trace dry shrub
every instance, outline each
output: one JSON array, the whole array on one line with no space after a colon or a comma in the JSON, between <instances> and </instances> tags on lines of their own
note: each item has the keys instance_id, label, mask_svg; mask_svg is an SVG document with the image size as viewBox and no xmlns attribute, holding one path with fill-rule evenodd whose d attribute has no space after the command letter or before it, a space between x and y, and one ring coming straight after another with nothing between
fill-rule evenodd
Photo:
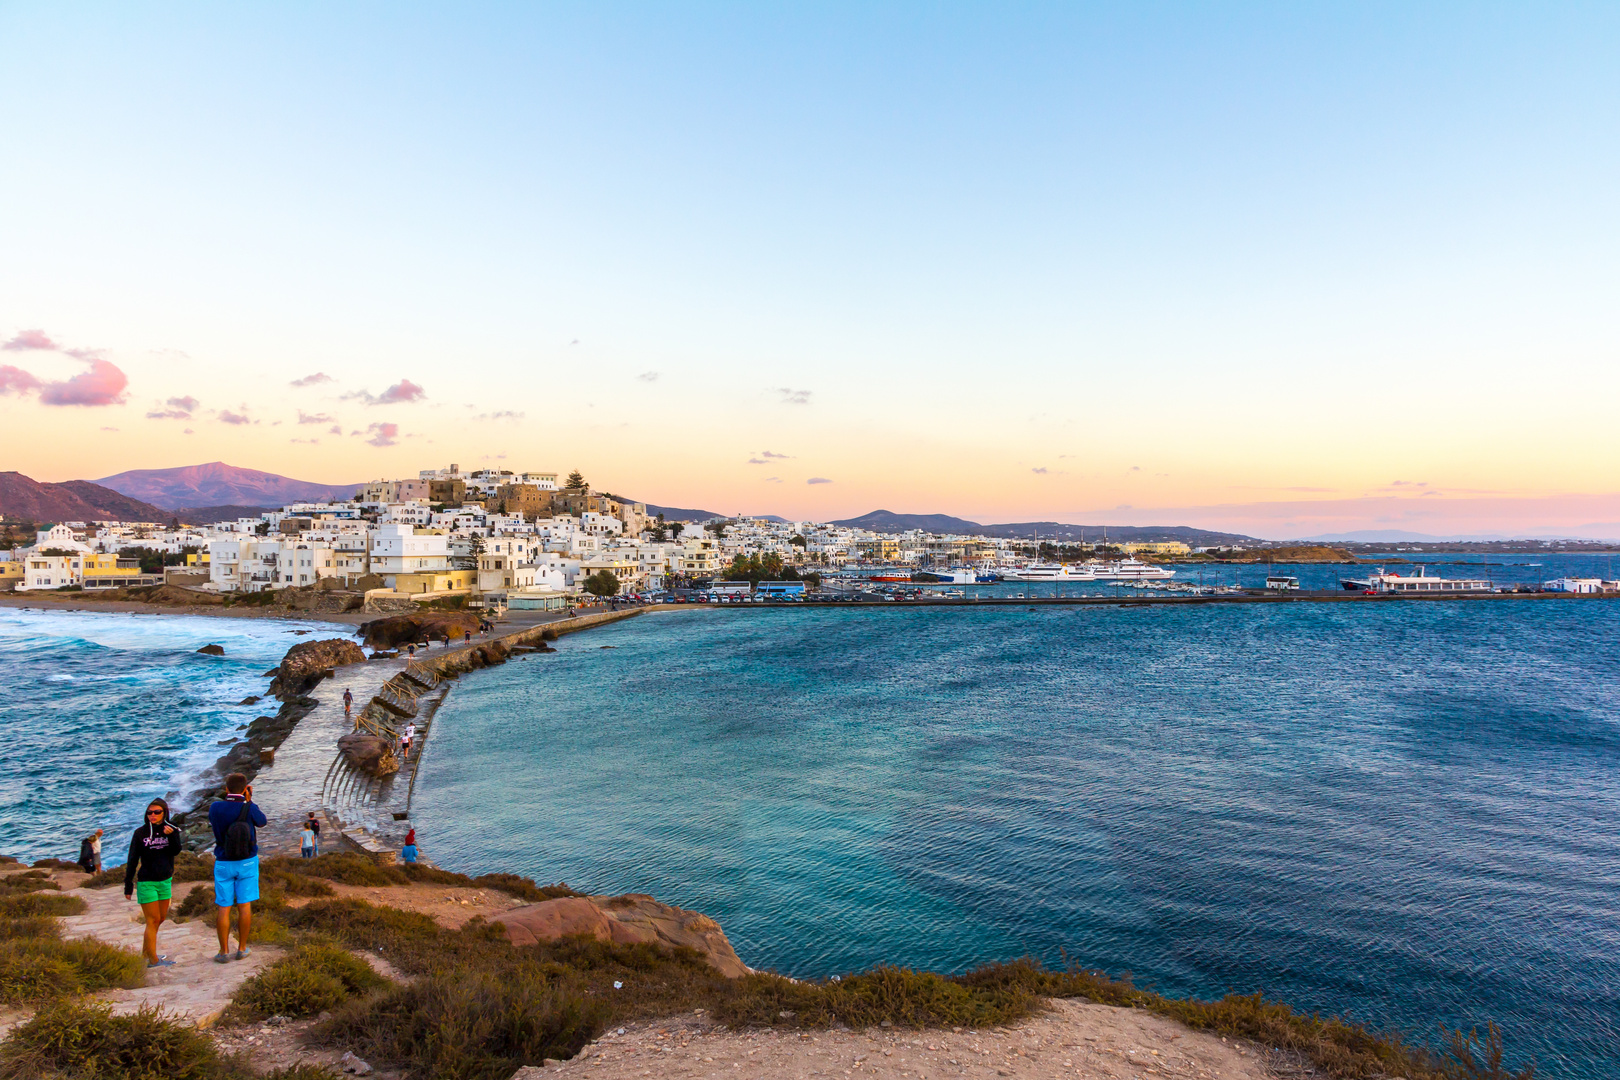
<instances>
[{"instance_id":1,"label":"dry shrub","mask_svg":"<svg viewBox=\"0 0 1620 1080\"><path fill-rule=\"evenodd\" d=\"M0 941L16 939L38 939L59 936L59 925L54 918L42 916L32 916L13 919L0 919Z\"/></svg>"},{"instance_id":2,"label":"dry shrub","mask_svg":"<svg viewBox=\"0 0 1620 1080\"><path fill-rule=\"evenodd\" d=\"M60 887L51 877L47 870L30 870L0 878L0 895L9 895L19 893L48 890L59 891Z\"/></svg>"},{"instance_id":3,"label":"dry shrub","mask_svg":"<svg viewBox=\"0 0 1620 1080\"><path fill-rule=\"evenodd\" d=\"M381 887L409 884L410 880L398 867L380 865L369 857L352 852L341 851L323 853L312 859L291 859L273 860L275 871L289 875L321 878L347 885Z\"/></svg>"},{"instance_id":4,"label":"dry shrub","mask_svg":"<svg viewBox=\"0 0 1620 1080\"><path fill-rule=\"evenodd\" d=\"M0 1002L20 1004L90 992L113 987L136 988L144 984L145 962L140 954L91 939L60 940L53 925L47 936L15 937L0 942Z\"/></svg>"},{"instance_id":5,"label":"dry shrub","mask_svg":"<svg viewBox=\"0 0 1620 1080\"><path fill-rule=\"evenodd\" d=\"M175 857L172 880L176 883L181 883L212 880L214 859L212 855L201 855L188 851L181 851ZM90 877L83 883L83 887L97 889L122 885L125 875L125 867L121 865L116 867L110 867Z\"/></svg>"},{"instance_id":6,"label":"dry shrub","mask_svg":"<svg viewBox=\"0 0 1620 1080\"><path fill-rule=\"evenodd\" d=\"M42 1008L34 1018L17 1028L0 1048L0 1080L27 1080L52 1075L98 1080L221 1080L229 1074L212 1041L188 1022L171 1020L158 1009L143 1008L138 1012L114 1016L108 1005L61 1002Z\"/></svg>"},{"instance_id":7,"label":"dry shrub","mask_svg":"<svg viewBox=\"0 0 1620 1080\"><path fill-rule=\"evenodd\" d=\"M171 917L177 921L212 912L214 908L214 892L211 887L203 886L191 890L178 904L171 908Z\"/></svg>"},{"instance_id":8,"label":"dry shrub","mask_svg":"<svg viewBox=\"0 0 1620 1080\"><path fill-rule=\"evenodd\" d=\"M0 896L0 918L24 918L34 916L66 916L82 914L87 910L87 903L80 897L40 892L25 892Z\"/></svg>"},{"instance_id":9,"label":"dry shrub","mask_svg":"<svg viewBox=\"0 0 1620 1080\"><path fill-rule=\"evenodd\" d=\"M335 944L311 940L299 946L290 954L243 983L234 997L233 1013L239 1020L275 1015L306 1017L330 1010L352 998L366 995L389 983L363 960Z\"/></svg>"},{"instance_id":10,"label":"dry shrub","mask_svg":"<svg viewBox=\"0 0 1620 1080\"><path fill-rule=\"evenodd\" d=\"M82 873L82 867L74 862L53 858L46 858L35 861L31 866L38 869L73 871Z\"/></svg>"},{"instance_id":11,"label":"dry shrub","mask_svg":"<svg viewBox=\"0 0 1620 1080\"><path fill-rule=\"evenodd\" d=\"M509 873L494 873L479 876L471 880L473 885L503 892L531 903L553 899L579 896L583 895L563 883L541 887L530 879Z\"/></svg>"}]
</instances>

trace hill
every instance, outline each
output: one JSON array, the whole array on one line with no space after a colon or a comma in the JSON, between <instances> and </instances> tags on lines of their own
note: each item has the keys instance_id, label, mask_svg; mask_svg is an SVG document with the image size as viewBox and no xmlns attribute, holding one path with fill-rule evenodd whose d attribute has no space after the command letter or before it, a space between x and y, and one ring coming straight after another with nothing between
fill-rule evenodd
<instances>
[{"instance_id":1,"label":"hill","mask_svg":"<svg viewBox=\"0 0 1620 1080\"><path fill-rule=\"evenodd\" d=\"M240 505L280 507L289 503L349 499L362 484L332 485L297 480L271 473L214 462L206 464L168 469L133 470L100 479L96 483L131 497L159 505L177 508Z\"/></svg>"},{"instance_id":2,"label":"hill","mask_svg":"<svg viewBox=\"0 0 1620 1080\"><path fill-rule=\"evenodd\" d=\"M229 504L203 507L193 507L176 511L175 515L183 524L194 525L204 525L232 521L245 517L258 517L274 508L257 506Z\"/></svg>"},{"instance_id":3,"label":"hill","mask_svg":"<svg viewBox=\"0 0 1620 1080\"><path fill-rule=\"evenodd\" d=\"M701 522L716 518L726 518L728 515L705 510L679 508L662 506L646 503L646 510L648 515L654 517L661 513L666 521Z\"/></svg>"},{"instance_id":4,"label":"hill","mask_svg":"<svg viewBox=\"0 0 1620 1080\"><path fill-rule=\"evenodd\" d=\"M38 482L18 472L0 472L0 517L40 524L67 521L114 520L123 521L168 522L175 516L171 512L88 481L69 481L55 484Z\"/></svg>"},{"instance_id":5,"label":"hill","mask_svg":"<svg viewBox=\"0 0 1620 1080\"><path fill-rule=\"evenodd\" d=\"M858 517L834 521L829 524L886 533L904 532L917 529L937 533L978 533L986 527L978 523L942 514L898 514L885 510L877 510Z\"/></svg>"},{"instance_id":6,"label":"hill","mask_svg":"<svg viewBox=\"0 0 1620 1080\"><path fill-rule=\"evenodd\" d=\"M984 524L946 515L897 514L886 510L877 510L860 517L836 521L832 524L884 533L902 532L915 529L936 533L954 533L1003 538L1034 538L1072 542L1099 542L1106 536L1109 540L1146 542L1179 540L1194 546L1255 542L1254 538L1236 534L1203 530L1185 526L1118 526L1078 525L1049 521L997 524Z\"/></svg>"}]
</instances>

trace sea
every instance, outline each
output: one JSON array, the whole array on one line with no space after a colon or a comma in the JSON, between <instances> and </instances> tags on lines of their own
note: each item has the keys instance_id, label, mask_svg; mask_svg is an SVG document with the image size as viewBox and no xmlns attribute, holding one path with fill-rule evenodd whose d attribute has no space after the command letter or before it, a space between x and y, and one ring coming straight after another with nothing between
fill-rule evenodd
<instances>
[{"instance_id":1,"label":"sea","mask_svg":"<svg viewBox=\"0 0 1620 1080\"><path fill-rule=\"evenodd\" d=\"M559 641L558 650L462 677L437 716L417 781L412 817L424 852L445 868L512 871L598 893L642 892L716 917L747 964L813 978L889 963L953 972L1022 956L1105 971L1173 996L1254 993L1440 1046L1441 1028L1501 1027L1511 1060L1550 1078L1620 1078L1620 600L1507 600L1283 605L778 608L738 610L670 608ZM1525 579L1609 575L1599 562L1518 556ZM1338 569L1301 567L1329 588Z\"/></svg>"},{"instance_id":2,"label":"sea","mask_svg":"<svg viewBox=\"0 0 1620 1080\"><path fill-rule=\"evenodd\" d=\"M242 705L246 697L263 695L269 681L264 676L294 643L316 637L352 635L352 627L299 620L32 610L0 606L0 727L5 765L0 771L0 852L27 861L50 857L76 861L80 840L98 828L104 829L104 865L119 865L148 800L166 796L179 811L198 780L256 716L274 713L280 704L273 699ZM195 651L208 643L222 646L225 655L217 657Z\"/></svg>"}]
</instances>

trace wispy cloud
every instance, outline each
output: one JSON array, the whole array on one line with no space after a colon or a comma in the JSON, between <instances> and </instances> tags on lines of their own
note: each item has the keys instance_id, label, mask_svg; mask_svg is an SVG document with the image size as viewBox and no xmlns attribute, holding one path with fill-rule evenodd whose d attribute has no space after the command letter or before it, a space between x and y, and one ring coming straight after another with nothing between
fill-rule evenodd
<instances>
[{"instance_id":1,"label":"wispy cloud","mask_svg":"<svg viewBox=\"0 0 1620 1080\"><path fill-rule=\"evenodd\" d=\"M332 427L329 430L329 434L336 435L340 435L343 433L340 425L334 423Z\"/></svg>"},{"instance_id":2,"label":"wispy cloud","mask_svg":"<svg viewBox=\"0 0 1620 1080\"><path fill-rule=\"evenodd\" d=\"M782 387L775 390L781 397L781 403L799 405L809 404L812 392L808 390L795 390L790 388Z\"/></svg>"},{"instance_id":3,"label":"wispy cloud","mask_svg":"<svg viewBox=\"0 0 1620 1080\"><path fill-rule=\"evenodd\" d=\"M425 398L425 389L408 379L403 379L398 383L389 387L377 396L363 389L341 395L344 400L360 400L371 406L410 403L416 402Z\"/></svg>"},{"instance_id":4,"label":"wispy cloud","mask_svg":"<svg viewBox=\"0 0 1620 1080\"><path fill-rule=\"evenodd\" d=\"M295 444L318 445L320 441L318 438L291 438L288 442Z\"/></svg>"},{"instance_id":5,"label":"wispy cloud","mask_svg":"<svg viewBox=\"0 0 1620 1080\"><path fill-rule=\"evenodd\" d=\"M646 383L656 382L660 376L660 372L654 371L646 371L636 376L636 380Z\"/></svg>"},{"instance_id":6,"label":"wispy cloud","mask_svg":"<svg viewBox=\"0 0 1620 1080\"><path fill-rule=\"evenodd\" d=\"M331 424L335 423L334 418L324 413L312 414L308 414L299 409L297 413L298 418L297 422L301 425L310 424Z\"/></svg>"},{"instance_id":7,"label":"wispy cloud","mask_svg":"<svg viewBox=\"0 0 1620 1080\"><path fill-rule=\"evenodd\" d=\"M1048 469L1045 467L1032 467L1030 471L1035 474L1042 475L1048 474Z\"/></svg>"},{"instance_id":8,"label":"wispy cloud","mask_svg":"<svg viewBox=\"0 0 1620 1080\"><path fill-rule=\"evenodd\" d=\"M294 380L289 384L293 387L301 388L335 381L332 377L322 372L317 372L299 379Z\"/></svg>"},{"instance_id":9,"label":"wispy cloud","mask_svg":"<svg viewBox=\"0 0 1620 1080\"><path fill-rule=\"evenodd\" d=\"M805 482L809 485L814 485L829 484L833 482L831 479L820 477L812 477Z\"/></svg>"},{"instance_id":10,"label":"wispy cloud","mask_svg":"<svg viewBox=\"0 0 1620 1080\"><path fill-rule=\"evenodd\" d=\"M199 403L197 399L188 395L181 397L172 397L166 400L166 407L159 407L147 413L146 417L150 419L167 419L190 420Z\"/></svg>"},{"instance_id":11,"label":"wispy cloud","mask_svg":"<svg viewBox=\"0 0 1620 1080\"><path fill-rule=\"evenodd\" d=\"M235 412L227 409L217 411L216 416L219 421L228 424L237 426L250 424L253 420L243 412Z\"/></svg>"},{"instance_id":12,"label":"wispy cloud","mask_svg":"<svg viewBox=\"0 0 1620 1080\"><path fill-rule=\"evenodd\" d=\"M768 464L768 462L759 458L750 458L747 463L751 465L763 465Z\"/></svg>"},{"instance_id":13,"label":"wispy cloud","mask_svg":"<svg viewBox=\"0 0 1620 1080\"><path fill-rule=\"evenodd\" d=\"M0 345L0 349L11 351L45 350L52 351L58 350L59 346L47 336L43 330L34 329L20 331L12 338Z\"/></svg>"},{"instance_id":14,"label":"wispy cloud","mask_svg":"<svg viewBox=\"0 0 1620 1080\"><path fill-rule=\"evenodd\" d=\"M21 395L39 389L40 381L27 371L12 365L0 365L0 396L14 394Z\"/></svg>"},{"instance_id":15,"label":"wispy cloud","mask_svg":"<svg viewBox=\"0 0 1620 1080\"><path fill-rule=\"evenodd\" d=\"M481 414L473 418L476 421L517 420L523 419L526 414L520 411L504 410Z\"/></svg>"},{"instance_id":16,"label":"wispy cloud","mask_svg":"<svg viewBox=\"0 0 1620 1080\"><path fill-rule=\"evenodd\" d=\"M767 449L761 452L761 457L766 459L785 460L790 459L791 455L782 454L773 452Z\"/></svg>"}]
</instances>

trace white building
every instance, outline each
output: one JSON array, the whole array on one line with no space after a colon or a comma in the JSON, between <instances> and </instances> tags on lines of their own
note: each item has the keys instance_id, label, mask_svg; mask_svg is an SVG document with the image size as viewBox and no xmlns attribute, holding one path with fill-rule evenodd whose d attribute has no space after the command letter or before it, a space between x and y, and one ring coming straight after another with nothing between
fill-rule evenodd
<instances>
[{"instance_id":1,"label":"white building","mask_svg":"<svg viewBox=\"0 0 1620 1080\"><path fill-rule=\"evenodd\" d=\"M448 539L441 533L416 533L411 525L383 524L371 536L370 573L386 575L449 570Z\"/></svg>"}]
</instances>

